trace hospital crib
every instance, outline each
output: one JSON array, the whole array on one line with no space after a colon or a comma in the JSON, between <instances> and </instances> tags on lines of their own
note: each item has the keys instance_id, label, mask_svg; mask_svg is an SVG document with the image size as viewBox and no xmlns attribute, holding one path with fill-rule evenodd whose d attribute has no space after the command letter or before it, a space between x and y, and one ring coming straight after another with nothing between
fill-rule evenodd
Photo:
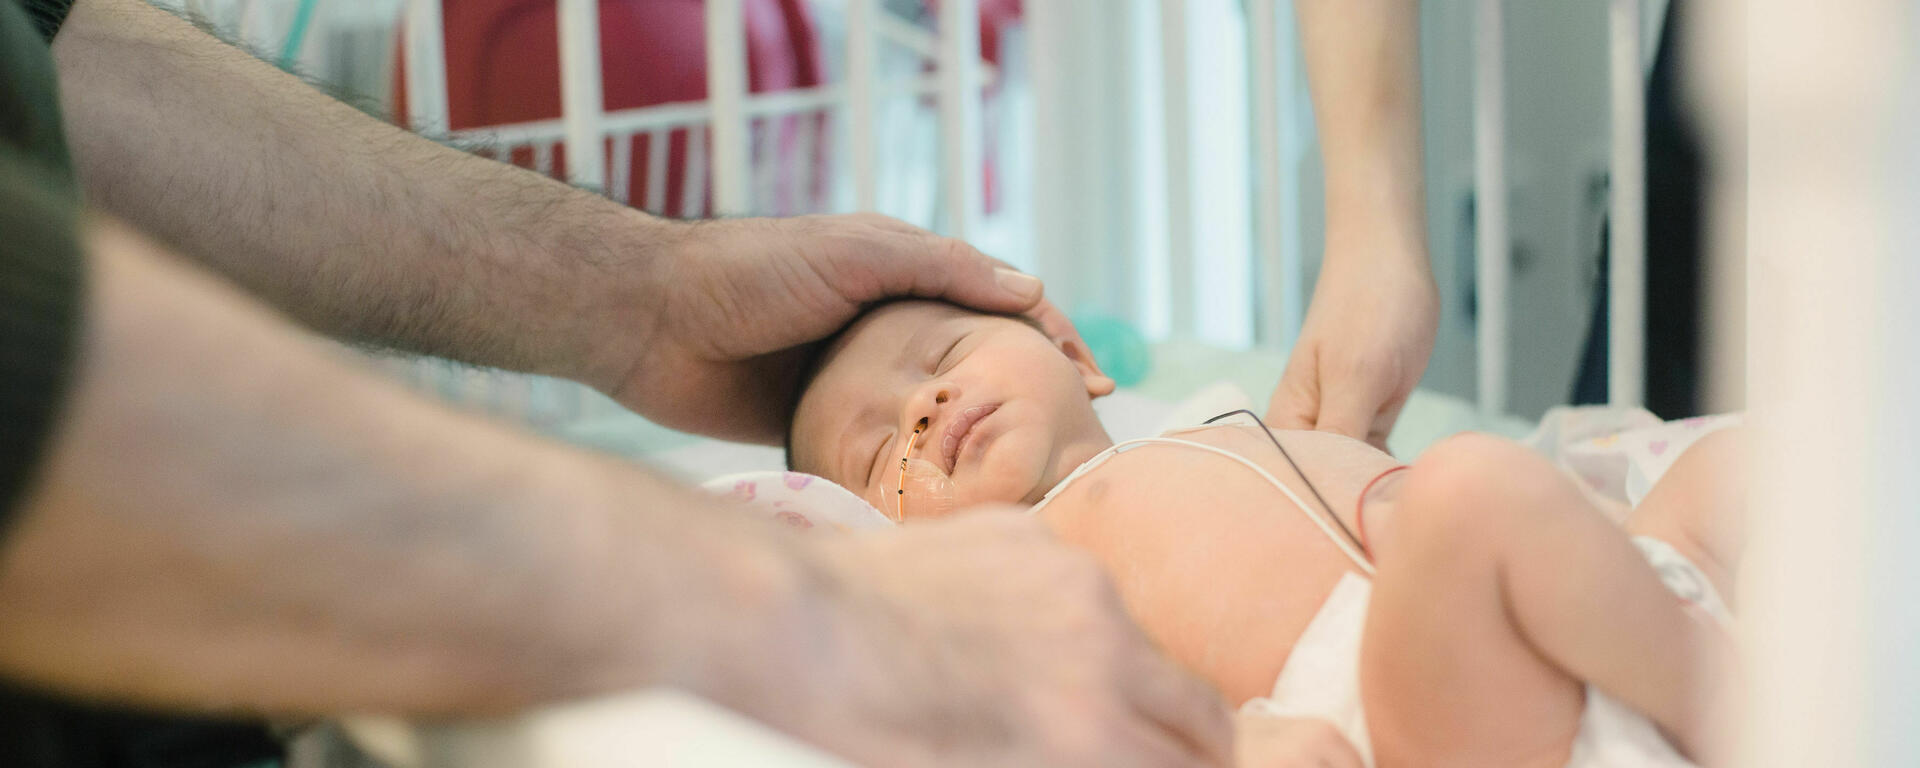
<instances>
[{"instance_id":1,"label":"hospital crib","mask_svg":"<svg viewBox=\"0 0 1920 768\"><path fill-rule=\"evenodd\" d=\"M1896 552L1920 539L1912 504L1895 484L1920 458L1911 436L1920 422L1909 395L1920 382L1911 329L1920 325L1907 295L1920 281L1920 267L1901 254L1920 246L1920 231L1902 222L1920 190L1881 171L1911 167L1920 125L1915 79L1888 76L1913 66L1894 29L1911 29L1911 10L1892 0L1870 0L1838 15L1802 3L1754 4L1754 35L1827 34L1845 47L1784 46L1750 62L1753 78L1788 86L1752 91L1752 241L1721 245L1715 261L1734 268L1749 262L1749 362L1729 375L1750 387L1757 447L1755 549L1768 548L1779 565L1755 581L1754 639L1758 701L1750 765L1905 764L1920 748L1906 721L1920 674L1900 640L1920 634L1910 595L1920 567ZM870 210L900 194L900 163L937 168L938 190L924 195L917 223L972 240L991 238L995 215L982 205L983 112L999 107L978 97L995 75L979 58L973 0L942 0L934 31L894 18L875 0L819 2L842 23L844 78L809 91L747 94L739 0L707 0L708 99L620 112L601 109L594 0L558 0L565 110L561 119L465 132L455 138L554 174L556 149L565 147L568 180L650 208L668 199L660 179L622 176L630 152L675 130L694 144L683 198L714 201L704 215ZM1147 381L1147 397L1176 397L1203 378L1239 378L1254 396L1276 376L1303 309L1305 275L1285 204L1298 182L1279 158L1297 153L1299 139L1281 126L1295 99L1282 31L1288 8L1278 0L1246 0L1249 97L1256 302L1281 310L1257 317L1255 362L1228 369L1204 346L1166 346L1161 368L1204 372L1196 379ZM1508 357L1508 215L1501 0L1475 0L1474 82L1478 386L1473 404L1415 400L1402 422L1445 411L1429 432L1474 425L1509 431L1504 383L1518 364ZM1608 0L1611 46L1610 394L1615 404L1636 404L1642 377L1643 25L1637 1ZM1189 0L1152 0L1160 38L1158 69L1164 122L1167 264L1130 289L1164 291L1169 337L1192 337L1198 324L1192 131ZM723 449L641 423L570 383L394 362L402 374L451 398L556 429L571 438L643 454L664 445L687 454ZM431 131L446 125L445 77L439 0L408 0L405 42L411 125ZM1030 62L1036 163L1055 162L1076 138L1046 105L1073 105L1083 82L1069 64L1037 56ZM1029 0L1027 32L1034 47L1071 45L1086 29L1088 0ZM831 148L784 172L768 171L768 125L807 115ZM1076 263L1054 246L1073 235L1036 216L1029 266L1044 274ZM938 140L916 159L883 159L877 136L897 136L902 124ZM933 74L887 80L879 63L887 46L927 61ZM774 191L779 181L830 190L821 197ZM1716 3L1722 20L1744 14L1744 2ZM1415 437L1395 444L1403 456L1423 443ZM1035 207L1063 203L1041 188ZM882 124L889 109L909 116L904 123ZM1837 249L1852 258L1807 259Z\"/></svg>"},{"instance_id":2,"label":"hospital crib","mask_svg":"<svg viewBox=\"0 0 1920 768\"><path fill-rule=\"evenodd\" d=\"M1162 339L1160 374L1199 371L1244 380L1251 394L1263 397L1298 329L1308 281L1291 212L1299 175L1281 160L1298 154L1300 137L1282 122L1302 95L1291 87L1283 25L1288 7L1277 0L1246 2L1252 186L1253 261L1228 278L1245 286L1246 328L1232 337L1253 342L1256 352L1227 352L1201 342L1201 319L1220 291L1199 232L1195 207L1206 204L1194 187L1195 113L1187 0L1149 2L1157 13L1162 182L1168 191L1161 248L1115 255L1077 244L1075 195L1100 181L1086 175L1085 137L1065 111L1090 85L1072 61L1032 54L1020 100L992 87L998 73L978 56L979 22L975 2L941 2L931 30L898 17L876 0L815 2L814 11L836 22L840 40L825 52L841 66L841 78L818 86L763 93L747 92L741 3L722 0L706 3L706 100L610 111L602 108L600 49L596 2L558 2L562 115L556 119L453 130L453 140L658 213L689 216L880 210L974 242L1044 276L1074 276L1051 287L1062 305L1093 304ZM1468 408L1449 398L1421 395L1409 409L1397 448L1413 452L1441 433L1470 426L1515 432L1508 410L1507 226L1500 2L1480 0L1476 35L1477 401ZM1639 3L1614 0L1612 286L1610 351L1612 400L1636 405L1641 375L1641 68ZM395 371L445 398L552 429L609 433L625 420L615 405L573 384L433 362L389 361ZM407 3L403 35L408 122L436 134L449 126L442 4L416 0ZM1055 0L1029 3L1024 33L1035 52L1073 45L1091 23L1136 4ZM1023 119L1032 126L1031 158L1003 158L1034 180L1030 196L986 210L983 154L990 141ZM1197 383L1192 376L1157 375L1142 384L1156 396L1171 397ZM634 178L635 155L663 156L671 146L685 163L670 176L667 163L647 162L644 178ZM1023 242L1007 243L1008 231L1032 234Z\"/></svg>"}]
</instances>

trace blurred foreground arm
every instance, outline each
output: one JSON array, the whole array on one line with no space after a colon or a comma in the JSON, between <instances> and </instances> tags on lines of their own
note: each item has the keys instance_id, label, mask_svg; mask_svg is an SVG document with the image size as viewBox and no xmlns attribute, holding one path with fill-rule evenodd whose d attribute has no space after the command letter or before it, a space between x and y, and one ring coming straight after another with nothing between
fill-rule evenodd
<instances>
[{"instance_id":1,"label":"blurred foreground arm","mask_svg":"<svg viewBox=\"0 0 1920 768\"><path fill-rule=\"evenodd\" d=\"M993 514L886 536L798 538L624 463L551 444L428 404L335 359L330 351L116 223L95 222L83 236L90 263L84 339L62 419L34 488L0 543L0 674L63 693L174 709L310 715L381 712L420 717L495 715L536 704L647 685L677 685L864 763L919 765L1035 764L1176 766L1225 759L1230 743L1218 697L1159 657L1126 618L1115 593L1090 559L1065 549L1028 517Z\"/></svg>"},{"instance_id":2,"label":"blurred foreground arm","mask_svg":"<svg viewBox=\"0 0 1920 768\"><path fill-rule=\"evenodd\" d=\"M0 671L65 692L172 707L309 714L357 710L426 714L479 714L701 671L680 633L740 643L743 651L768 635L799 581L759 527L701 507L704 499L633 468L543 443L423 402L340 361L329 351L115 223L95 222L83 237L90 255L85 334L73 387L35 493L27 498L0 556Z\"/></svg>"},{"instance_id":3,"label":"blurred foreground arm","mask_svg":"<svg viewBox=\"0 0 1920 768\"><path fill-rule=\"evenodd\" d=\"M1299 338L1269 408L1267 420L1278 427L1337 431L1382 446L1408 396L1425 371L1437 326L1439 302L1426 248L1421 143L1418 0L1299 0L1296 4L1325 169L1326 244L1320 276Z\"/></svg>"},{"instance_id":4,"label":"blurred foreground arm","mask_svg":"<svg viewBox=\"0 0 1920 768\"><path fill-rule=\"evenodd\" d=\"M71 144L90 201L209 265L309 325L333 335L492 366L567 377L592 385L659 423L727 438L778 442L805 345L835 332L868 302L899 295L939 297L994 312L1043 312L1039 280L1005 271L967 245L875 215L730 220L694 224L660 219L526 170L456 151L371 117L139 0L80 0L54 44Z\"/></svg>"}]
</instances>

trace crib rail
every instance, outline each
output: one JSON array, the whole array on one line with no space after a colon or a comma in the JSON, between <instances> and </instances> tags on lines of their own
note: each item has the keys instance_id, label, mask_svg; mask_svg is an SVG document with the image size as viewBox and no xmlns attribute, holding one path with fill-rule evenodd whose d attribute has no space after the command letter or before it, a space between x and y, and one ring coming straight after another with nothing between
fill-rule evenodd
<instances>
[{"instance_id":1,"label":"crib rail","mask_svg":"<svg viewBox=\"0 0 1920 768\"><path fill-rule=\"evenodd\" d=\"M877 0L845 1L846 76L842 82L772 93L747 93L741 0L711 0L706 4L708 99L607 112L601 105L595 0L557 0L561 16L563 115L558 119L454 131L454 138L650 211L684 217L874 209L882 193L878 103L903 97L933 98L939 116L939 213L931 225L965 238L982 219L981 93L996 73L978 57L978 7L967 0L940 3L939 35L929 35L884 11ZM1290 9L1278 0L1250 0L1246 3L1252 200L1253 304L1261 342L1285 348L1298 333L1308 282L1297 232L1298 169L1285 166L1304 140L1281 124L1298 101L1290 46ZM1644 77L1639 0L1609 0L1611 109L1608 373L1610 401L1627 406L1641 403L1644 374ZM1509 318L1510 258L1502 0L1475 0L1474 78L1477 399L1484 412L1504 414L1513 367ZM1205 259L1196 246L1193 113L1188 0L1149 0L1157 13L1164 183L1167 191L1164 246L1116 252L1119 263L1073 262L1076 267L1149 275L1107 279L1106 284L1163 291L1170 333L1191 338L1211 306L1202 295ZM447 109L439 0L407 1L406 78L417 129L445 130ZM886 82L880 73L879 49L889 41L934 61L932 74ZM669 189L665 162L645 162L644 178L633 178L634 158L665 158L677 144L687 163L677 188ZM1035 232L1039 264L1060 263L1045 251L1073 238ZM775 152L783 142L831 145L835 153ZM1034 79L1073 89L1071 76L1036 71ZM1035 99L1064 97L1059 91L1036 89ZM1034 25L1056 14L1035 10ZM1141 261L1164 257L1162 268Z\"/></svg>"}]
</instances>

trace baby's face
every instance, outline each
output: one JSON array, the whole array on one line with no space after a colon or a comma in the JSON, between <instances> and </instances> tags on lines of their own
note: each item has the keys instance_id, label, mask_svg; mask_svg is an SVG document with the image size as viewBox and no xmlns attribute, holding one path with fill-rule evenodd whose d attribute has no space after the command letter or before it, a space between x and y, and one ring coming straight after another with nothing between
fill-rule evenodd
<instances>
[{"instance_id":1,"label":"baby's face","mask_svg":"<svg viewBox=\"0 0 1920 768\"><path fill-rule=\"evenodd\" d=\"M914 301L885 305L857 321L825 354L821 369L802 397L794 415L791 445L794 468L831 479L890 513L894 510L900 463L920 419L929 421L913 455L950 480L955 509L983 503L1034 503L1077 466L1112 444L1093 412L1091 399L1111 392L1113 381L1100 375L1079 345L1058 346L1032 327L1016 319L977 314L936 302ZM906 515L915 516L914 484L909 482Z\"/></svg>"}]
</instances>

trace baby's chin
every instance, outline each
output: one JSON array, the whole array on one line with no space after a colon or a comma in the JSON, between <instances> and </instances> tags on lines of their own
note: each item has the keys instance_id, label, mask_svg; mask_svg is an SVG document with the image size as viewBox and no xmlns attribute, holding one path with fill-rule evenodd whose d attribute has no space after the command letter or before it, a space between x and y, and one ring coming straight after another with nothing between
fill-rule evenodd
<instances>
[{"instance_id":1,"label":"baby's chin","mask_svg":"<svg viewBox=\"0 0 1920 768\"><path fill-rule=\"evenodd\" d=\"M1022 437L1016 432L1003 436L1001 450L989 452L980 465L956 477L956 496L962 507L984 504L1005 504L1025 506L1036 504L1072 471L1106 447L1102 445L1062 446L1056 454L1053 444L1037 445L1024 441L1006 439Z\"/></svg>"}]
</instances>

